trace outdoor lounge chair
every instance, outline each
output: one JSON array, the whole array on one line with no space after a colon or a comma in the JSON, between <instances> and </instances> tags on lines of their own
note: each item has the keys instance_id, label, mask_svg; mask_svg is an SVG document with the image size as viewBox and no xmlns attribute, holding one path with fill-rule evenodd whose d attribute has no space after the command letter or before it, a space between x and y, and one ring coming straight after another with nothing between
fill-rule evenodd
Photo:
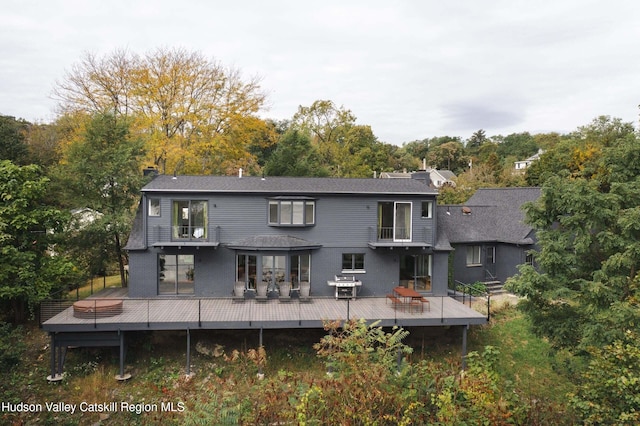
<instances>
[{"instance_id":1,"label":"outdoor lounge chair","mask_svg":"<svg viewBox=\"0 0 640 426\"><path fill-rule=\"evenodd\" d=\"M245 298L245 283L242 281L236 281L234 285L233 294L233 302L244 302Z\"/></svg>"},{"instance_id":2,"label":"outdoor lounge chair","mask_svg":"<svg viewBox=\"0 0 640 426\"><path fill-rule=\"evenodd\" d=\"M302 281L301 283L300 281L299 298L300 302L309 302L311 301L310 292L310 282L306 281Z\"/></svg>"}]
</instances>

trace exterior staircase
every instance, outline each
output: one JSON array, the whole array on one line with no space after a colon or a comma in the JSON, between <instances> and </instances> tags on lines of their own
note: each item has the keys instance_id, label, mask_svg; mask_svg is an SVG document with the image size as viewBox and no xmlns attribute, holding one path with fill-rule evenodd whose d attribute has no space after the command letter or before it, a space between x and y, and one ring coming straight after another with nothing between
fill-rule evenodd
<instances>
[{"instance_id":1,"label":"exterior staircase","mask_svg":"<svg viewBox=\"0 0 640 426\"><path fill-rule=\"evenodd\" d=\"M505 294L506 292L503 287L503 283L500 281L486 281L482 283L486 286L486 288L488 293L492 295L494 295Z\"/></svg>"}]
</instances>

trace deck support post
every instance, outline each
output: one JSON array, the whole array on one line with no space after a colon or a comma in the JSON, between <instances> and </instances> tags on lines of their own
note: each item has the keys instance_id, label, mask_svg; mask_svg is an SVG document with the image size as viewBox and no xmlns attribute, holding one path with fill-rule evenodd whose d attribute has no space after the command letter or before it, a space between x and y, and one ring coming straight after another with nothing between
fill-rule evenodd
<instances>
[{"instance_id":1,"label":"deck support post","mask_svg":"<svg viewBox=\"0 0 640 426\"><path fill-rule=\"evenodd\" d=\"M131 378L131 374L125 374L124 371L125 349L125 345L124 332L118 329L119 341L119 374L115 376L116 380L121 381L125 381Z\"/></svg>"},{"instance_id":2,"label":"deck support post","mask_svg":"<svg viewBox=\"0 0 640 426\"><path fill-rule=\"evenodd\" d=\"M467 333L469 326L470 325L464 325L466 326L462 326L462 370L466 370L466 366L467 346Z\"/></svg>"},{"instance_id":3,"label":"deck support post","mask_svg":"<svg viewBox=\"0 0 640 426\"><path fill-rule=\"evenodd\" d=\"M47 381L52 382L57 382L61 381L64 377L62 373L62 365L64 361L62 353L62 349L56 345L55 333L50 333L51 339L50 347L51 351L50 365L51 373L47 378Z\"/></svg>"},{"instance_id":4,"label":"deck support post","mask_svg":"<svg viewBox=\"0 0 640 426\"><path fill-rule=\"evenodd\" d=\"M259 363L257 376L260 381L264 378L264 373L262 367L262 363ZM259 332L259 348L263 348L263 328L261 325Z\"/></svg>"},{"instance_id":5,"label":"deck support post","mask_svg":"<svg viewBox=\"0 0 640 426\"><path fill-rule=\"evenodd\" d=\"M186 330L187 343L186 356L186 375L189 376L191 375L190 366L191 357L190 346L190 330L188 327Z\"/></svg>"},{"instance_id":6,"label":"deck support post","mask_svg":"<svg viewBox=\"0 0 640 426\"><path fill-rule=\"evenodd\" d=\"M50 373L51 373L50 377L53 378L56 376L56 355L55 350L56 352L55 339L55 335L54 333L50 333L51 338L50 347L51 351L50 368L51 369Z\"/></svg>"}]
</instances>

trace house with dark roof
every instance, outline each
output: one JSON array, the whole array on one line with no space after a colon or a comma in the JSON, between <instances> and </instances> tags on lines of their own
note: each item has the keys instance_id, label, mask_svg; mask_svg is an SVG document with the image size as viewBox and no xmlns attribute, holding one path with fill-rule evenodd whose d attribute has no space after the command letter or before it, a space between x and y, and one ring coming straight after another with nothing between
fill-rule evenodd
<instances>
[{"instance_id":1,"label":"house with dark roof","mask_svg":"<svg viewBox=\"0 0 640 426\"><path fill-rule=\"evenodd\" d=\"M151 297L167 295L187 295L213 297L230 297L235 283L242 282L247 297L252 297L261 282L268 282L270 295L276 297L281 283L290 283L294 291L303 282L308 282L315 297L335 295L335 289L326 283L342 275L354 277L362 283L355 290L359 297L384 297L395 286L406 286L432 295L446 295L446 284L448 248L437 247L435 211L437 192L418 179L367 179L201 176L158 176L142 189L142 200L128 244L130 279L129 295L135 297Z\"/></svg>"},{"instance_id":2,"label":"house with dark roof","mask_svg":"<svg viewBox=\"0 0 640 426\"><path fill-rule=\"evenodd\" d=\"M429 179L429 184L432 188L437 189L441 188L443 186L447 185L455 187L455 182L456 176L451 170L439 170L429 167L415 172L383 172L380 174L380 178L399 179L406 178L404 179L414 178L418 175L422 175Z\"/></svg>"},{"instance_id":3,"label":"house with dark roof","mask_svg":"<svg viewBox=\"0 0 640 426\"><path fill-rule=\"evenodd\" d=\"M540 195L540 188L500 188L480 189L463 205L438 205L437 222L439 231L453 247L452 266L453 280L458 283L469 284L476 282L482 282L490 285L503 283L518 272L517 266L532 260L529 251L536 248L535 232L531 226L524 223L524 212L522 208L524 203L537 200Z\"/></svg>"},{"instance_id":4,"label":"house with dark roof","mask_svg":"<svg viewBox=\"0 0 640 426\"><path fill-rule=\"evenodd\" d=\"M325 321L358 318L384 326L454 327L462 330L464 355L467 329L471 325L487 323L487 317L448 295L448 259L452 248L436 217L437 192L423 172L408 179L368 179L225 176L155 176L141 191L141 198L127 244L129 280L128 287L73 303L52 301L41 314L42 326L51 336L51 378L57 380L60 375L66 346L111 345L120 347L120 378L124 377L124 357L125 337L141 330L186 330L188 358L190 329L256 329L285 329L322 328Z\"/></svg>"}]
</instances>

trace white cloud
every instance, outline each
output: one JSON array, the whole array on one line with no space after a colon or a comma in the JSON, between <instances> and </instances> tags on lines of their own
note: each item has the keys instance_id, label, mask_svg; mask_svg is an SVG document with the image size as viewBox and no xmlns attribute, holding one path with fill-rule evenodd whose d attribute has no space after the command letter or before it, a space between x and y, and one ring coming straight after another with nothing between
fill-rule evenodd
<instances>
[{"instance_id":1,"label":"white cloud","mask_svg":"<svg viewBox=\"0 0 640 426\"><path fill-rule=\"evenodd\" d=\"M199 51L249 75L260 75L271 106L262 116L282 119L291 118L299 105L309 105L316 99L329 99L353 111L360 124L368 124L381 141L396 143L443 135L467 137L481 127L489 134L508 134L513 132L570 131L600 115L611 115L631 122L637 119L637 77L640 61L635 44L640 35L640 3L563 0L534 2L501 0L440 2L404 1L349 1L329 0L319 3L280 0L221 2L186 0L181 2L128 0L93 1L67 0L6 0L0 20L0 113L35 120L51 120L55 103L48 97L55 83L87 50L102 56L122 47L141 54L159 47L180 47Z\"/></svg>"}]
</instances>

